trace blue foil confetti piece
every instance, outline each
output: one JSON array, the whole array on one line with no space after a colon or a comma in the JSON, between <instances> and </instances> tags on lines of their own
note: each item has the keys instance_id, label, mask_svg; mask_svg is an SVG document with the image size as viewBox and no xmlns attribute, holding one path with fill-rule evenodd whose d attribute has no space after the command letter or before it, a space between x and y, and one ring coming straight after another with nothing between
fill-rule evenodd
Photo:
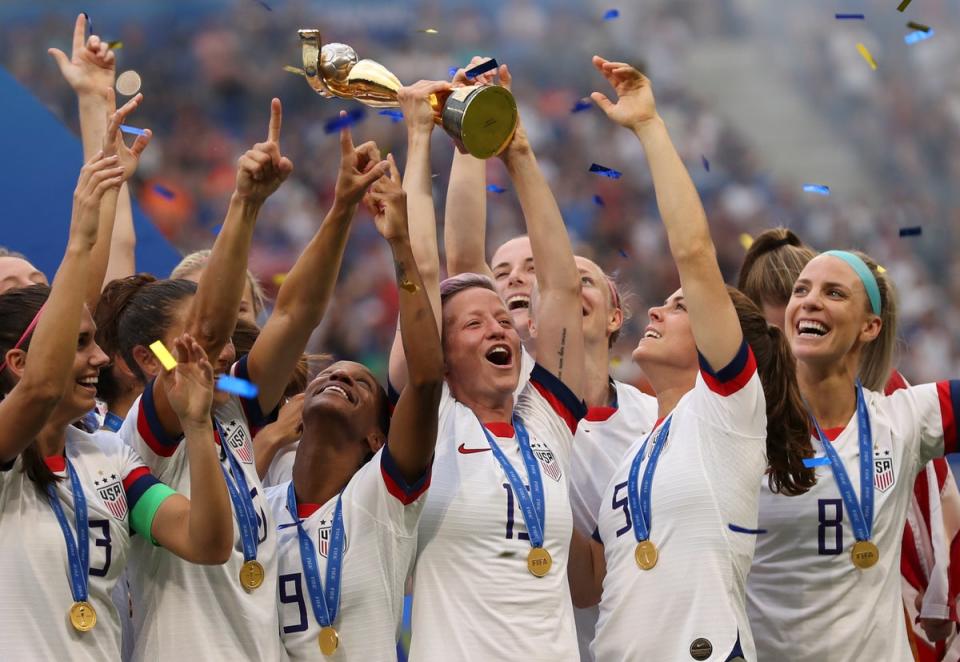
<instances>
[{"instance_id":1,"label":"blue foil confetti piece","mask_svg":"<svg viewBox=\"0 0 960 662\"><path fill-rule=\"evenodd\" d=\"M931 38L935 33L933 29L928 30L930 31L918 31L912 32L904 36L905 43L909 45Z\"/></svg>"},{"instance_id":2,"label":"blue foil confetti piece","mask_svg":"<svg viewBox=\"0 0 960 662\"><path fill-rule=\"evenodd\" d=\"M835 20L865 20L865 15L861 13L835 13Z\"/></svg>"},{"instance_id":3,"label":"blue foil confetti piece","mask_svg":"<svg viewBox=\"0 0 960 662\"><path fill-rule=\"evenodd\" d=\"M589 171L612 179L619 179L623 176L621 172L611 168L594 163L590 165Z\"/></svg>"},{"instance_id":4,"label":"blue foil confetti piece","mask_svg":"<svg viewBox=\"0 0 960 662\"><path fill-rule=\"evenodd\" d=\"M761 535L767 533L767 529L751 529L743 527L733 524L728 524L729 529L734 532L747 534L754 535Z\"/></svg>"},{"instance_id":5,"label":"blue foil confetti piece","mask_svg":"<svg viewBox=\"0 0 960 662\"><path fill-rule=\"evenodd\" d=\"M922 233L922 226L913 226L911 227L905 227L899 229L899 237L920 236Z\"/></svg>"},{"instance_id":6,"label":"blue foil confetti piece","mask_svg":"<svg viewBox=\"0 0 960 662\"><path fill-rule=\"evenodd\" d=\"M171 200L175 197L175 193L169 189L159 184L154 184L152 188L154 192L166 199Z\"/></svg>"},{"instance_id":7,"label":"blue foil confetti piece","mask_svg":"<svg viewBox=\"0 0 960 662\"><path fill-rule=\"evenodd\" d=\"M486 186L486 190L490 192L499 194L505 192L507 189L499 186L495 184L490 184Z\"/></svg>"},{"instance_id":8,"label":"blue foil confetti piece","mask_svg":"<svg viewBox=\"0 0 960 662\"><path fill-rule=\"evenodd\" d=\"M604 13L603 18L604 21L609 21L618 18L620 14L618 9L609 9Z\"/></svg>"},{"instance_id":9,"label":"blue foil confetti piece","mask_svg":"<svg viewBox=\"0 0 960 662\"><path fill-rule=\"evenodd\" d=\"M587 110L592 109L593 105L589 100L583 99L579 99L576 103L571 109L570 113L578 113Z\"/></svg>"},{"instance_id":10,"label":"blue foil confetti piece","mask_svg":"<svg viewBox=\"0 0 960 662\"><path fill-rule=\"evenodd\" d=\"M334 133L339 131L343 128L353 125L361 121L366 115L364 108L357 108L349 111L346 116L342 117L338 116L327 121L324 125L324 130L326 134Z\"/></svg>"},{"instance_id":11,"label":"blue foil confetti piece","mask_svg":"<svg viewBox=\"0 0 960 662\"><path fill-rule=\"evenodd\" d=\"M594 194L593 199L594 204L600 207L605 207L605 203L603 199L600 195L595 195Z\"/></svg>"},{"instance_id":12,"label":"blue foil confetti piece","mask_svg":"<svg viewBox=\"0 0 960 662\"><path fill-rule=\"evenodd\" d=\"M211 228L211 231L214 236L217 236L222 229L222 223L216 225Z\"/></svg>"},{"instance_id":13,"label":"blue foil confetti piece","mask_svg":"<svg viewBox=\"0 0 960 662\"><path fill-rule=\"evenodd\" d=\"M258 4L267 10L272 12L273 10L267 3L262 0L255 0Z\"/></svg>"},{"instance_id":14,"label":"blue foil confetti piece","mask_svg":"<svg viewBox=\"0 0 960 662\"><path fill-rule=\"evenodd\" d=\"M702 154L702 162L704 169L708 172L710 172L710 164L706 157Z\"/></svg>"},{"instance_id":15,"label":"blue foil confetti piece","mask_svg":"<svg viewBox=\"0 0 960 662\"><path fill-rule=\"evenodd\" d=\"M457 67L450 67L448 71L448 74L451 78L456 75L457 72L459 68Z\"/></svg>"},{"instance_id":16,"label":"blue foil confetti piece","mask_svg":"<svg viewBox=\"0 0 960 662\"><path fill-rule=\"evenodd\" d=\"M814 468L820 466L826 466L830 464L829 458L825 456L820 456L822 457L806 458L803 459L803 463L806 468Z\"/></svg>"},{"instance_id":17,"label":"blue foil confetti piece","mask_svg":"<svg viewBox=\"0 0 960 662\"><path fill-rule=\"evenodd\" d=\"M484 62L478 64L473 68L466 70L465 74L468 79L474 78L484 73L497 69L499 65L496 60L492 58Z\"/></svg>"},{"instance_id":18,"label":"blue foil confetti piece","mask_svg":"<svg viewBox=\"0 0 960 662\"><path fill-rule=\"evenodd\" d=\"M628 259L629 256L625 250L621 248L618 252L619 252L620 256L624 258L624 259Z\"/></svg>"},{"instance_id":19,"label":"blue foil confetti piece","mask_svg":"<svg viewBox=\"0 0 960 662\"><path fill-rule=\"evenodd\" d=\"M246 380L228 375L221 375L218 379L216 385L217 390L223 391L229 393L248 399L256 398L259 392L258 386Z\"/></svg>"},{"instance_id":20,"label":"blue foil confetti piece","mask_svg":"<svg viewBox=\"0 0 960 662\"><path fill-rule=\"evenodd\" d=\"M393 123L397 123L403 120L403 115L402 111L395 109L386 109L378 111L378 115L390 117Z\"/></svg>"},{"instance_id":21,"label":"blue foil confetti piece","mask_svg":"<svg viewBox=\"0 0 960 662\"><path fill-rule=\"evenodd\" d=\"M138 136L146 134L145 130L139 128L126 125L121 125L120 128L122 132L127 134L138 135Z\"/></svg>"},{"instance_id":22,"label":"blue foil confetti piece","mask_svg":"<svg viewBox=\"0 0 960 662\"><path fill-rule=\"evenodd\" d=\"M830 189L828 186L816 184L803 184L803 192L814 193L824 196L830 196Z\"/></svg>"}]
</instances>

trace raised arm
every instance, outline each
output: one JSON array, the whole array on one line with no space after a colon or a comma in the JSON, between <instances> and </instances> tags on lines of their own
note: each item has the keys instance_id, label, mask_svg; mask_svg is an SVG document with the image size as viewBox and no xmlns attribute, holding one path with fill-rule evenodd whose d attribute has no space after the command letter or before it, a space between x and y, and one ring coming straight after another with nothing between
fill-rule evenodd
<instances>
[{"instance_id":1,"label":"raised arm","mask_svg":"<svg viewBox=\"0 0 960 662\"><path fill-rule=\"evenodd\" d=\"M345 127L340 133L341 160L333 204L316 234L304 250L282 284L271 316L255 342L249 354L248 367L251 378L259 387L259 403L262 411L271 411L279 401L312 332L319 324L334 290L353 217L367 187L386 172L387 163L380 160L379 150L372 141L354 148L349 128Z\"/></svg>"},{"instance_id":2,"label":"raised arm","mask_svg":"<svg viewBox=\"0 0 960 662\"><path fill-rule=\"evenodd\" d=\"M190 475L190 499L178 494L166 498L157 509L151 528L152 537L169 551L190 562L208 564L221 564L229 558L233 540L233 520L231 506L215 443L211 414L214 380L212 367L200 345L187 333L176 340L175 347L178 362L170 377L167 396L184 432Z\"/></svg>"},{"instance_id":3,"label":"raised arm","mask_svg":"<svg viewBox=\"0 0 960 662\"><path fill-rule=\"evenodd\" d=\"M74 196L73 209L66 251L53 282L47 302L38 315L35 329L29 339L29 350L11 349L0 359L5 365L1 370L9 370L18 377L17 383L0 402L0 462L10 462L32 442L63 395L71 379L84 300L85 287L90 275L91 251L97 239L98 217L101 198L108 189L119 187L122 180L122 170L116 157L105 158L98 153L81 170Z\"/></svg>"},{"instance_id":4,"label":"raised arm","mask_svg":"<svg viewBox=\"0 0 960 662\"><path fill-rule=\"evenodd\" d=\"M701 200L656 108L650 81L629 64L610 62L594 55L593 63L617 92L618 98L616 104L599 92L592 93L591 97L610 119L634 132L642 144L652 173L658 206L667 235L671 252L677 267L694 337L698 348L713 369L721 369L732 361L741 345L743 336L736 312L726 290Z\"/></svg>"},{"instance_id":5,"label":"raised arm","mask_svg":"<svg viewBox=\"0 0 960 662\"><path fill-rule=\"evenodd\" d=\"M87 21L84 14L79 14L75 23L71 57L54 47L47 51L55 60L64 78L77 95L84 159L89 160L102 146L108 123L106 119L115 109L115 100L107 95L107 90L112 91L115 80L116 54L95 34L85 40ZM97 286L101 289L109 282L135 273L135 239L130 194L125 181L118 192L111 192L105 196L101 206L100 228L91 278L90 292ZM88 294L88 304L96 299Z\"/></svg>"},{"instance_id":6,"label":"raised arm","mask_svg":"<svg viewBox=\"0 0 960 662\"><path fill-rule=\"evenodd\" d=\"M399 171L390 155L390 176L382 178L372 186L367 195L367 203L374 215L377 229L390 245L395 264L400 308L399 323L407 365L408 379L393 414L389 435L390 454L406 480L412 483L422 477L433 457L437 433L437 420L443 380L443 360L440 338L428 295L414 258L408 227L406 196L402 188Z\"/></svg>"},{"instance_id":7,"label":"raised arm","mask_svg":"<svg viewBox=\"0 0 960 662\"><path fill-rule=\"evenodd\" d=\"M493 277L486 259L486 162L455 149L450 175L444 213L444 245L448 277L463 273L478 273ZM469 85L473 83L465 75L466 68L458 70L452 81L453 86ZM502 83L509 88L509 74L505 65L501 65L500 70ZM477 78L479 82L490 84L494 82L492 71ZM488 58L474 57L468 66L474 66Z\"/></svg>"},{"instance_id":8,"label":"raised arm","mask_svg":"<svg viewBox=\"0 0 960 662\"><path fill-rule=\"evenodd\" d=\"M575 262L571 245L559 208L539 167L521 124L508 147L501 155L512 180L521 204L537 269L537 300L531 316L536 336L538 363L557 377L579 398L581 397L584 368L581 289L580 275Z\"/></svg>"},{"instance_id":9,"label":"raised arm","mask_svg":"<svg viewBox=\"0 0 960 662\"><path fill-rule=\"evenodd\" d=\"M430 155L430 141L434 125L434 113L429 103L429 98L433 93L450 89L450 82L420 81L413 85L399 89L399 99L408 131L407 160L403 178L403 189L406 193L409 222L409 236L418 268L433 310L436 326L440 328L440 270L435 209L433 200ZM402 343L399 327L390 354L388 372L390 384L399 392L403 391L407 377Z\"/></svg>"}]
</instances>

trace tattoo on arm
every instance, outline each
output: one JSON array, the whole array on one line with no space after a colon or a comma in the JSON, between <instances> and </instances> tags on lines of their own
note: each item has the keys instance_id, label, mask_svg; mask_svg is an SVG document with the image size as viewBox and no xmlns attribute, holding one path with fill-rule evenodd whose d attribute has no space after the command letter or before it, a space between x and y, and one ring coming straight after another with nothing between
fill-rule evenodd
<instances>
[{"instance_id":1,"label":"tattoo on arm","mask_svg":"<svg viewBox=\"0 0 960 662\"><path fill-rule=\"evenodd\" d=\"M415 283L408 279L405 268L401 261L395 261L396 278L399 288L411 293L415 293L419 288Z\"/></svg>"},{"instance_id":2,"label":"tattoo on arm","mask_svg":"<svg viewBox=\"0 0 960 662\"><path fill-rule=\"evenodd\" d=\"M565 349L566 336L567 332L566 328L563 328L561 334L560 345L558 351L559 361L557 378L562 379Z\"/></svg>"}]
</instances>

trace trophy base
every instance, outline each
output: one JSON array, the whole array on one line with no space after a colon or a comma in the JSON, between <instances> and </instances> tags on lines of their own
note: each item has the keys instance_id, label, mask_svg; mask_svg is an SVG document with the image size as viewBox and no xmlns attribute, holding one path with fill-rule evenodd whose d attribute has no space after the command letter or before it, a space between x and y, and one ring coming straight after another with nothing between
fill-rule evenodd
<instances>
[{"instance_id":1,"label":"trophy base","mask_svg":"<svg viewBox=\"0 0 960 662\"><path fill-rule=\"evenodd\" d=\"M498 86L479 85L454 89L446 100L440 119L444 129L453 139L460 150L480 159L485 159L495 156L505 149L512 138L518 123L518 113L516 103L511 93L505 88Z\"/></svg>"}]
</instances>

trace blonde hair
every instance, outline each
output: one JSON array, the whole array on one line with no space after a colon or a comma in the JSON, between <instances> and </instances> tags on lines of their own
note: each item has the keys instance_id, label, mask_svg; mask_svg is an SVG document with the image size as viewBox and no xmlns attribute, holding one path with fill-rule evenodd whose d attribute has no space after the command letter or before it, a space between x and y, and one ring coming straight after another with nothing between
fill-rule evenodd
<instances>
[{"instance_id":1,"label":"blonde hair","mask_svg":"<svg viewBox=\"0 0 960 662\"><path fill-rule=\"evenodd\" d=\"M766 304L783 306L789 301L795 281L807 263L817 255L816 251L805 244L789 229L779 227L765 231L756 237L746 254L739 273L737 287L760 307Z\"/></svg>"},{"instance_id":2,"label":"blonde hair","mask_svg":"<svg viewBox=\"0 0 960 662\"><path fill-rule=\"evenodd\" d=\"M211 255L211 250L207 249L187 254L170 273L170 279L184 279L205 267ZM258 317L265 308L267 299L262 287L254 274L247 268L246 273L248 283L251 289L253 300L254 316Z\"/></svg>"}]
</instances>

